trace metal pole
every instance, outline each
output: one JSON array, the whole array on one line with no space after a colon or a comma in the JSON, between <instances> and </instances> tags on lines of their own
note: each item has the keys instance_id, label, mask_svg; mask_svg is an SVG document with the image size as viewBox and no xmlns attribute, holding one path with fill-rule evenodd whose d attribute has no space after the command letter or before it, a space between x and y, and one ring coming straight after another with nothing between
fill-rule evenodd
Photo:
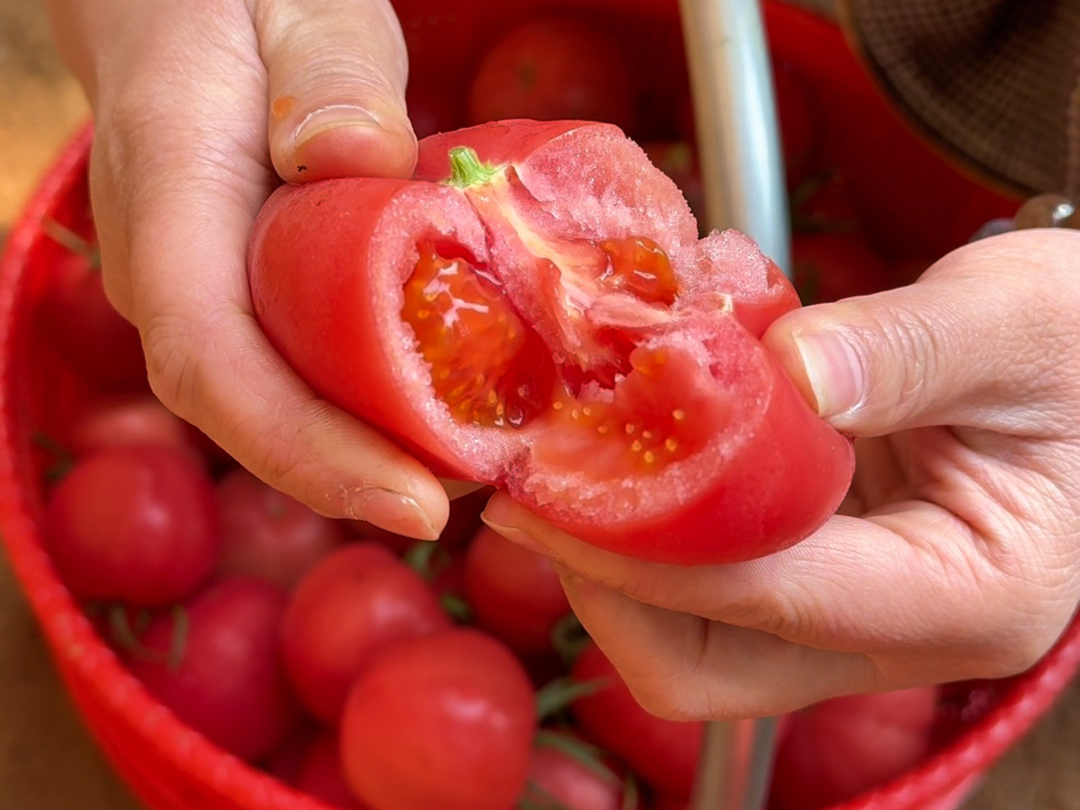
<instances>
[{"instance_id":1,"label":"metal pole","mask_svg":"<svg viewBox=\"0 0 1080 810\"><path fill-rule=\"evenodd\" d=\"M679 0L695 111L698 148L706 201L705 217L708 228L735 228L747 234L790 276L790 236L781 152L767 43L759 0ZM761 810L766 802L775 745L776 719L708 723L690 810Z\"/></svg>"}]
</instances>

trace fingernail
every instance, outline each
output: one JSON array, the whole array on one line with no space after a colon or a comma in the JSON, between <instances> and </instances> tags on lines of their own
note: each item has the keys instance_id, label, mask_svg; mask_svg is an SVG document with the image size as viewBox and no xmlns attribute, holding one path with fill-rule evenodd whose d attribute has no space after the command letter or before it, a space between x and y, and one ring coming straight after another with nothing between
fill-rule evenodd
<instances>
[{"instance_id":1,"label":"fingernail","mask_svg":"<svg viewBox=\"0 0 1080 810\"><path fill-rule=\"evenodd\" d=\"M840 334L826 332L800 335L794 338L816 401L818 414L823 417L835 416L851 410L858 406L864 394L864 375L860 359L851 343Z\"/></svg>"},{"instance_id":2,"label":"fingernail","mask_svg":"<svg viewBox=\"0 0 1080 810\"><path fill-rule=\"evenodd\" d=\"M485 513L480 517L488 527L509 541L521 547L545 557L553 558L555 554L547 547L542 544L524 530L514 527L505 526L492 522Z\"/></svg>"},{"instance_id":3,"label":"fingernail","mask_svg":"<svg viewBox=\"0 0 1080 810\"><path fill-rule=\"evenodd\" d=\"M367 109L358 106L341 104L323 107L311 113L300 123L295 132L294 142L298 146L325 132L344 127L354 127L383 128L382 123Z\"/></svg>"},{"instance_id":4,"label":"fingernail","mask_svg":"<svg viewBox=\"0 0 1080 810\"><path fill-rule=\"evenodd\" d=\"M358 491L352 498L350 505L352 513L355 518L364 520L392 533L421 540L437 540L441 533L415 499L400 493L389 490L375 488Z\"/></svg>"}]
</instances>

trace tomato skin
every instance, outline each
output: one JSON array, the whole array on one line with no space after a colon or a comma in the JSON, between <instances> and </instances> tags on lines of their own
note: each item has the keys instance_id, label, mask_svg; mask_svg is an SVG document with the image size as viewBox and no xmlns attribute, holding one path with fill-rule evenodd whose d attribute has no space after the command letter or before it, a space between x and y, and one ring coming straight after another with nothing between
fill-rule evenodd
<instances>
[{"instance_id":1,"label":"tomato skin","mask_svg":"<svg viewBox=\"0 0 1080 810\"><path fill-rule=\"evenodd\" d=\"M364 806L356 799L344 778L341 761L341 755L337 732L332 730L326 730L321 733L310 743L293 783L297 789L328 806L342 810L365 810Z\"/></svg>"},{"instance_id":2,"label":"tomato skin","mask_svg":"<svg viewBox=\"0 0 1080 810\"><path fill-rule=\"evenodd\" d=\"M487 527L477 533L466 553L464 569L465 595L474 612L474 620L478 626L500 639L522 656L551 651L551 633L556 624L570 613L570 606L550 559L510 542Z\"/></svg>"},{"instance_id":3,"label":"tomato skin","mask_svg":"<svg viewBox=\"0 0 1080 810\"><path fill-rule=\"evenodd\" d=\"M491 47L482 59L469 89L468 116L471 125L510 119L556 120L572 119L607 122L629 131L634 125L635 103L631 71L619 46L607 33L589 22L569 16L530 20L508 33Z\"/></svg>"},{"instance_id":4,"label":"tomato skin","mask_svg":"<svg viewBox=\"0 0 1080 810\"><path fill-rule=\"evenodd\" d=\"M120 601L145 608L167 605L185 597L210 576L220 551L220 525L211 482L205 470L184 453L167 447L135 446L102 451L78 462L52 493L45 515L45 543L63 581L76 597L87 600Z\"/></svg>"},{"instance_id":5,"label":"tomato skin","mask_svg":"<svg viewBox=\"0 0 1080 810\"><path fill-rule=\"evenodd\" d=\"M76 369L103 387L128 389L147 386L146 366L139 331L113 308L105 293L101 273L88 258L76 253L67 253L53 266L54 277L41 304L45 333Z\"/></svg>"},{"instance_id":6,"label":"tomato skin","mask_svg":"<svg viewBox=\"0 0 1080 810\"><path fill-rule=\"evenodd\" d=\"M415 181L343 180L278 189L261 212L251 243L249 269L256 314L265 332L287 361L323 396L378 427L440 475L498 485L546 519L582 539L627 555L677 564L730 562L767 554L801 540L831 515L846 491L853 468L853 447L812 412L779 366L756 339L777 316L799 305L794 289L745 236L728 231L699 241L696 224L676 186L615 128L600 124L510 121L434 136L421 143ZM531 274L530 262L538 262L514 229L520 228L574 245L604 238L614 199L626 200L617 217L619 232L652 239L669 256L684 291L673 309L689 338L705 349L692 366L702 371L691 384L738 413L737 429L710 431L708 449L654 477L640 476L635 499L604 477L588 494L539 457L535 446L551 431L541 419L519 431L458 424L441 409L424 375L430 375L400 314L401 286L418 262L418 239L448 240L485 267L513 269L500 277L516 303L534 315L529 324L562 363L561 323L542 303L552 277ZM450 175L449 150L455 146L472 147L484 162L513 167L503 202L489 203L482 190L471 196L442 182ZM597 355L584 353L569 362L591 362ZM514 220L497 212L513 208Z\"/></svg>"},{"instance_id":7,"label":"tomato skin","mask_svg":"<svg viewBox=\"0 0 1080 810\"><path fill-rule=\"evenodd\" d=\"M239 468L229 473L218 482L216 490L222 526L222 550L217 569L219 575L246 575L260 577L290 590L318 562L340 546L345 541L345 528L339 522L317 514L308 507L263 482L245 470Z\"/></svg>"},{"instance_id":8,"label":"tomato skin","mask_svg":"<svg viewBox=\"0 0 1080 810\"><path fill-rule=\"evenodd\" d=\"M829 700L790 715L779 741L772 788L772 806L778 810L820 810L860 794L897 776L920 762L930 752L933 729L937 718L937 691L933 686L885 693L850 696Z\"/></svg>"},{"instance_id":9,"label":"tomato skin","mask_svg":"<svg viewBox=\"0 0 1080 810\"><path fill-rule=\"evenodd\" d=\"M147 445L171 447L188 455L203 466L206 462L193 438L190 425L168 410L152 393L102 392L91 398L76 413L66 434L58 437L75 458L85 457L100 451L117 447Z\"/></svg>"},{"instance_id":10,"label":"tomato skin","mask_svg":"<svg viewBox=\"0 0 1080 810\"><path fill-rule=\"evenodd\" d=\"M804 297L804 304L832 302L851 297L876 293L894 287L894 281L887 265L862 233L854 232L827 232L795 234L791 242L791 249L795 283Z\"/></svg>"},{"instance_id":11,"label":"tomato skin","mask_svg":"<svg viewBox=\"0 0 1080 810\"><path fill-rule=\"evenodd\" d=\"M573 713L590 738L620 757L637 773L658 791L679 798L689 797L692 791L705 725L699 722L674 722L655 717L640 707L611 663L595 644L590 644L580 653L571 670L572 678L582 682L605 680L610 685L573 703Z\"/></svg>"},{"instance_id":12,"label":"tomato skin","mask_svg":"<svg viewBox=\"0 0 1080 810\"><path fill-rule=\"evenodd\" d=\"M470 629L455 629L402 644L380 656L357 680L350 691L340 731L345 775L355 794L374 810L504 810L514 805L525 786L536 719L532 685L517 659L504 645L484 633Z\"/></svg>"},{"instance_id":13,"label":"tomato skin","mask_svg":"<svg viewBox=\"0 0 1080 810\"><path fill-rule=\"evenodd\" d=\"M537 794L535 804L543 808L551 804L547 797L554 797L565 810L636 810L641 806L639 801L624 809L624 782L614 769L605 774L579 761L569 754L555 747L538 743L534 748L531 755L526 796ZM608 767L608 763L600 762L601 766Z\"/></svg>"},{"instance_id":14,"label":"tomato skin","mask_svg":"<svg viewBox=\"0 0 1080 810\"><path fill-rule=\"evenodd\" d=\"M445 630L451 623L431 588L412 570L381 545L360 542L343 547L317 564L294 589L282 622L281 635L283 655L287 671L303 703L313 715L329 725L338 723L350 684L378 656L399 643Z\"/></svg>"},{"instance_id":15,"label":"tomato skin","mask_svg":"<svg viewBox=\"0 0 1080 810\"><path fill-rule=\"evenodd\" d=\"M259 579L231 578L216 582L185 605L187 628L177 668L168 659L178 633L172 616L167 613L157 619L140 639L141 650L151 650L158 656L150 659L136 651L126 656L129 668L158 699L176 713L179 718L229 752L250 761L264 757L280 746L301 720L300 711L282 670L278 646L278 629L287 601L283 590Z\"/></svg>"}]
</instances>

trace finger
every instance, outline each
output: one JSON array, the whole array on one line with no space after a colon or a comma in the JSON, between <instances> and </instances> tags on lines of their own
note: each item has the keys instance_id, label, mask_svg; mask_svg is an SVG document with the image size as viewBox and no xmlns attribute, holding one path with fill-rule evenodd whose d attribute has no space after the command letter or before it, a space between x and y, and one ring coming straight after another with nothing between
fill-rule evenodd
<instances>
[{"instance_id":1,"label":"finger","mask_svg":"<svg viewBox=\"0 0 1080 810\"><path fill-rule=\"evenodd\" d=\"M876 436L911 427L945 424L987 428L1010 434L1059 436L1076 426L1062 421L1060 410L1076 398L1080 359L1075 347L1080 335L1080 289L1075 282L1080 272L1080 233L1065 231L1021 231L973 243L943 258L915 284L876 295L807 308L785 315L762 338L780 357L805 396L836 428L858 436Z\"/></svg>"},{"instance_id":2,"label":"finger","mask_svg":"<svg viewBox=\"0 0 1080 810\"><path fill-rule=\"evenodd\" d=\"M1064 588L1060 581L1033 582L1021 560L1028 551L1017 546L1009 557L972 540L969 528L944 510L927 503L911 502L864 519L837 517L801 544L763 559L733 565L685 567L644 562L586 544L546 524L501 493L492 498L483 515L487 524L510 540L546 554L578 576L649 606L769 634L796 645L839 653L865 653L876 664L879 688L898 688L934 681L1016 674L1034 663L1051 645L1066 625L1076 600L1075 588ZM1075 561L1038 559L1039 566L1073 576Z\"/></svg>"},{"instance_id":3,"label":"finger","mask_svg":"<svg viewBox=\"0 0 1080 810\"><path fill-rule=\"evenodd\" d=\"M279 175L289 182L302 182L342 176L406 177L412 173L416 158L416 140L406 113L404 94L407 78L407 56L403 35L389 0L260 0L256 5L256 28L269 78L269 132L272 160Z\"/></svg>"},{"instance_id":4,"label":"finger","mask_svg":"<svg viewBox=\"0 0 1080 810\"><path fill-rule=\"evenodd\" d=\"M654 607L580 577L559 566L569 603L585 629L610 659L637 700L649 712L670 720L727 720L780 715L837 695L876 690L879 680L873 663L860 654L831 652L800 646L763 632L705 620L695 616Z\"/></svg>"},{"instance_id":5,"label":"finger","mask_svg":"<svg viewBox=\"0 0 1080 810\"><path fill-rule=\"evenodd\" d=\"M447 519L448 503L438 479L380 435L316 397L269 346L253 318L244 262L248 236L271 177L265 153L264 78L259 60L234 57L235 53L255 53L255 44L229 41L243 25L208 17L196 5L176 3L165 35L156 44L158 57L100 110L94 174L98 197L109 201L101 206L102 242L109 245L109 273L129 279L129 313L142 333L152 387L167 406L196 425L262 479L327 515L363 519L396 533L421 538L434 538ZM182 65L164 75L158 65Z\"/></svg>"}]
</instances>

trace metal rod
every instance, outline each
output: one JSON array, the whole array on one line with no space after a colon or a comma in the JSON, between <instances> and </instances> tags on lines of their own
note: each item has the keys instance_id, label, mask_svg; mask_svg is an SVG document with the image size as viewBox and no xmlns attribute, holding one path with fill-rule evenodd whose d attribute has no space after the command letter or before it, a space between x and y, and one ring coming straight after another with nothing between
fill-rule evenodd
<instances>
[{"instance_id":1,"label":"metal rod","mask_svg":"<svg viewBox=\"0 0 1080 810\"><path fill-rule=\"evenodd\" d=\"M680 0L683 30L693 94L699 156L705 193L705 224L710 228L735 228L749 235L790 277L790 235L780 142L767 43L759 0ZM761 810L766 804L775 746L776 718L708 724L690 810Z\"/></svg>"}]
</instances>

